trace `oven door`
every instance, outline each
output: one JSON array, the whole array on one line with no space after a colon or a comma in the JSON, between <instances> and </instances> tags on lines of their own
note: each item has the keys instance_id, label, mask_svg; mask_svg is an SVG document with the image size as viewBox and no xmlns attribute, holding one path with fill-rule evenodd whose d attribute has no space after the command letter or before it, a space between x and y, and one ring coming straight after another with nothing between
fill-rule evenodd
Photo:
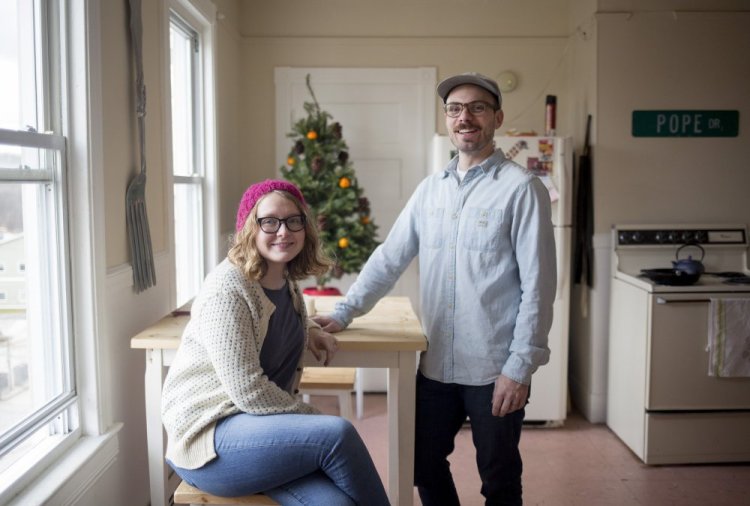
<instances>
[{"instance_id":1,"label":"oven door","mask_svg":"<svg viewBox=\"0 0 750 506\"><path fill-rule=\"evenodd\" d=\"M646 387L646 410L653 411L681 410L688 411L750 409L750 378L721 378L708 376L709 356L707 349L710 298L750 298L750 293L682 293L678 294L652 294L651 299L651 319L649 345L648 381Z\"/></svg>"}]
</instances>

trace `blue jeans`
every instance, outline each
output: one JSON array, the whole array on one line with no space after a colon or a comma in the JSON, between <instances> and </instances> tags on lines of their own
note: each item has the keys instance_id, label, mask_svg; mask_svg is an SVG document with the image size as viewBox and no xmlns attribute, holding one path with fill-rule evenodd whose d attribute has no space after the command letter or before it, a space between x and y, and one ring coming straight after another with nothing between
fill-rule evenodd
<instances>
[{"instance_id":1,"label":"blue jeans","mask_svg":"<svg viewBox=\"0 0 750 506\"><path fill-rule=\"evenodd\" d=\"M365 505L380 506L389 504L386 493L365 445L354 427L345 419L336 416L287 414L260 416L241 413L220 420L217 425L214 438L217 457L200 468L191 470L183 469L170 464L181 478L190 484L212 494L231 497L262 492L283 505L327 505L336 506Z\"/></svg>"},{"instance_id":2,"label":"blue jeans","mask_svg":"<svg viewBox=\"0 0 750 506\"><path fill-rule=\"evenodd\" d=\"M486 500L486 505L522 505L522 462L518 445L520 438L525 411L522 409L502 417L492 416L491 405L494 384L482 386L469 386L439 382L428 379L418 372L416 399L415 456L415 481L423 506L456 506L460 504L447 457L454 449L454 439L468 415L470 422L478 469L482 483L481 492Z\"/></svg>"}]
</instances>

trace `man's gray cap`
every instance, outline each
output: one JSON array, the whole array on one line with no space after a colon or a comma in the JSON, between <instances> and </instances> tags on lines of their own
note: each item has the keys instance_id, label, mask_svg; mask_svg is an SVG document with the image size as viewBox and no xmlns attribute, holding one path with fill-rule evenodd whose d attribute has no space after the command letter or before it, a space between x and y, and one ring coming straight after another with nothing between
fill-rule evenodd
<instances>
[{"instance_id":1,"label":"man's gray cap","mask_svg":"<svg viewBox=\"0 0 750 506\"><path fill-rule=\"evenodd\" d=\"M450 91L458 86L466 84L472 84L480 87L486 90L492 94L497 98L499 107L502 107L502 97L497 83L488 77L476 72L468 72L447 78L439 83L437 87L437 92L445 104Z\"/></svg>"}]
</instances>

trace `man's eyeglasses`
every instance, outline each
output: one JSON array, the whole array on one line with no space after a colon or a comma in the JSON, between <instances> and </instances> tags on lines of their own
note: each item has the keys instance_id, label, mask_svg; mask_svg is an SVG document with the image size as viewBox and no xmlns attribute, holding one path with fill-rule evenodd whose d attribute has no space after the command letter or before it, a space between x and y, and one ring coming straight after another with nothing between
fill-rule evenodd
<instances>
[{"instance_id":1,"label":"man's eyeglasses","mask_svg":"<svg viewBox=\"0 0 750 506\"><path fill-rule=\"evenodd\" d=\"M304 229L306 222L306 217L303 215L294 215L286 218L266 217L258 218L257 222L261 230L266 233L277 233L283 223L286 227L289 232L297 232Z\"/></svg>"},{"instance_id":2,"label":"man's eyeglasses","mask_svg":"<svg viewBox=\"0 0 750 506\"><path fill-rule=\"evenodd\" d=\"M459 116L465 107L472 115L476 116L484 114L488 110L498 110L493 104L483 101L474 101L469 103L449 102L444 105L444 110L447 116L454 118Z\"/></svg>"}]
</instances>

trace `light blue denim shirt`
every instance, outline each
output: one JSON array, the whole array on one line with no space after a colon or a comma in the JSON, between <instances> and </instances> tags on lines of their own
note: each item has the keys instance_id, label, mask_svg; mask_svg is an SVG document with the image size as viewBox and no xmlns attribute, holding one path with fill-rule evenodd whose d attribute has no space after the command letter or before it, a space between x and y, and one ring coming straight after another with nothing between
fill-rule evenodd
<instances>
[{"instance_id":1,"label":"light blue denim shirt","mask_svg":"<svg viewBox=\"0 0 750 506\"><path fill-rule=\"evenodd\" d=\"M499 149L485 161L469 170L461 183L456 172L457 157L442 171L422 181L399 216L387 238L371 255L343 302L337 304L332 318L347 326L354 317L368 312L393 286L415 255L419 255L421 325L428 340L428 349L421 355L420 370L426 377L443 382L467 385L491 384L501 373L517 382L529 384L533 373L549 359L548 336L556 287L556 261L549 195L543 183L524 168L508 160Z\"/></svg>"}]
</instances>

